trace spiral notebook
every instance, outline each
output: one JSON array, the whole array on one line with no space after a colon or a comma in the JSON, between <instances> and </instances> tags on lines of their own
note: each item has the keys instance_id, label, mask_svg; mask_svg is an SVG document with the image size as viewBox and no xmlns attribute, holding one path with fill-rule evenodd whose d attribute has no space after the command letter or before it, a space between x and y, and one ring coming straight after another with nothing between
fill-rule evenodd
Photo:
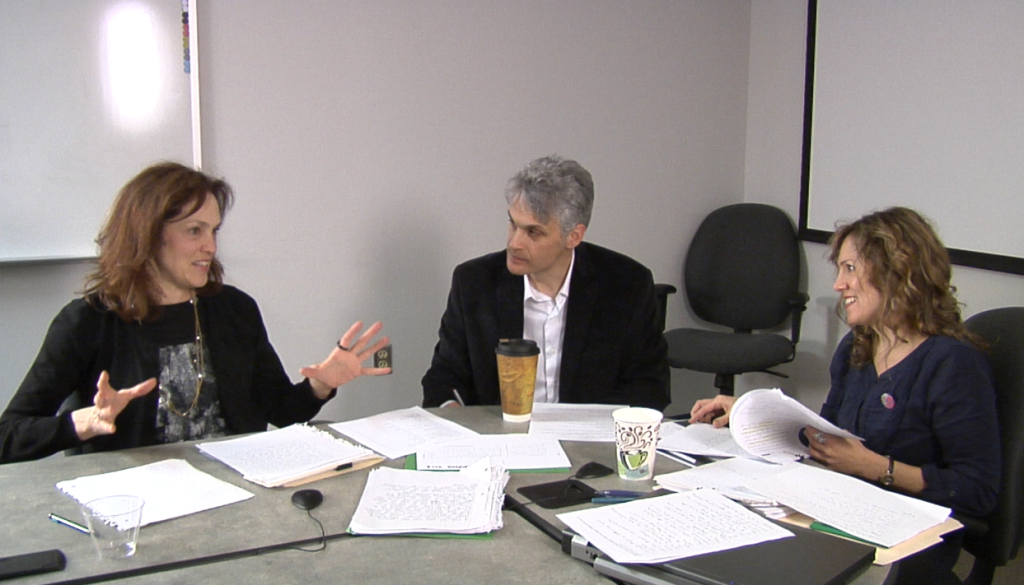
<instances>
[{"instance_id":1,"label":"spiral notebook","mask_svg":"<svg viewBox=\"0 0 1024 585\"><path fill-rule=\"evenodd\" d=\"M218 460L241 473L244 479L265 487L291 487L375 464L383 459L373 451L346 441L327 432L305 424L298 424L279 429L221 441L200 443L196 447L203 453Z\"/></svg>"}]
</instances>

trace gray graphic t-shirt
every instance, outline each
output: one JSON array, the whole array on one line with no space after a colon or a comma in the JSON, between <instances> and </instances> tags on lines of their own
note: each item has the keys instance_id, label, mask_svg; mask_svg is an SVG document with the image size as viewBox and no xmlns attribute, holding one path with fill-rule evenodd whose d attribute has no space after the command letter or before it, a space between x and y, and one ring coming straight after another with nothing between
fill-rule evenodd
<instances>
[{"instance_id":1,"label":"gray graphic t-shirt","mask_svg":"<svg viewBox=\"0 0 1024 585\"><path fill-rule=\"evenodd\" d=\"M162 316L153 326L154 339L159 347L158 405L156 425L158 442L167 443L224 436L226 432L226 424L220 411L215 373L212 367L208 348L204 344L203 359L204 370L201 386L198 382L197 369L197 349L194 312L190 302L162 307Z\"/></svg>"}]
</instances>

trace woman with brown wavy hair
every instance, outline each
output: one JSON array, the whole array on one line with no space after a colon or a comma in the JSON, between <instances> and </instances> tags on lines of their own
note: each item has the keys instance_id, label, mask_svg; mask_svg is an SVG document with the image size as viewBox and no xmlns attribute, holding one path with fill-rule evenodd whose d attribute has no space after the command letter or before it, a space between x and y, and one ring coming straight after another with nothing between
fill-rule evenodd
<instances>
[{"instance_id":1,"label":"woman with brown wavy hair","mask_svg":"<svg viewBox=\"0 0 1024 585\"><path fill-rule=\"evenodd\" d=\"M992 375L986 359L964 327L951 278L949 255L929 223L914 210L894 206L838 227L830 241L829 258L839 271L833 287L840 296L836 310L851 328L835 352L830 369L832 387L821 410L823 418L865 439L861 442L830 435L807 426L810 456L827 467L974 516L985 516L995 504L999 485L1000 454ZM929 583L950 582L960 547L960 534L954 533L944 543L901 562L900 581L919 579ZM726 424L734 400L730 396L698 401L691 412L691 422L714 422L718 427Z\"/></svg>"},{"instance_id":2,"label":"woman with brown wavy hair","mask_svg":"<svg viewBox=\"0 0 1024 585\"><path fill-rule=\"evenodd\" d=\"M99 257L95 271L89 276L84 296L69 303L54 319L37 358L0 419L0 463L40 458L62 450L99 451L267 430L267 424L282 426L311 419L334 394L337 387L359 376L387 374L391 368L365 368L360 364L389 341L384 337L372 342L383 326L377 322L361 334L363 323L354 323L323 362L299 370L306 380L293 384L270 342L256 301L238 289L223 283L223 268L216 257L218 230L234 196L226 182L176 163L160 163L145 169L122 188L98 237Z\"/></svg>"}]
</instances>

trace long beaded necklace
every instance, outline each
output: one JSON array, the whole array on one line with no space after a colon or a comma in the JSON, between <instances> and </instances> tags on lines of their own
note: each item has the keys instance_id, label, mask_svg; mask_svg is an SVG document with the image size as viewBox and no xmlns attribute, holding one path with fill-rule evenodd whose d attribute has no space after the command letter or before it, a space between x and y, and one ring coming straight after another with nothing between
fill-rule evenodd
<instances>
[{"instance_id":1,"label":"long beaded necklace","mask_svg":"<svg viewBox=\"0 0 1024 585\"><path fill-rule=\"evenodd\" d=\"M194 295L190 300L193 308L195 323L195 330L196 334L194 346L195 356L193 360L196 373L196 388L195 395L191 404L187 410L183 413L176 408L173 403L173 397L169 391L166 396L166 405L169 410L180 417L186 418L190 418L193 414L198 404L202 389L205 370L204 344L197 306L197 299Z\"/></svg>"}]
</instances>

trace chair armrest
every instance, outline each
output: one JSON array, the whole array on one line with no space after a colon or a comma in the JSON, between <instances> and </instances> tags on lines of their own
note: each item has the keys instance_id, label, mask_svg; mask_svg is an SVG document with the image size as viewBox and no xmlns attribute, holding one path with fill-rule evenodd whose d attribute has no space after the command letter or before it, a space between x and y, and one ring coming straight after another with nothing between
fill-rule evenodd
<instances>
[{"instance_id":1,"label":"chair armrest","mask_svg":"<svg viewBox=\"0 0 1024 585\"><path fill-rule=\"evenodd\" d=\"M808 293L799 293L790 299L789 303L791 308L791 342L795 345L799 342L802 320L802 316L806 309L809 299Z\"/></svg>"},{"instance_id":2,"label":"chair armrest","mask_svg":"<svg viewBox=\"0 0 1024 585\"><path fill-rule=\"evenodd\" d=\"M677 288L672 285L664 283L655 283L655 292L660 314L660 321L663 332L666 326L667 302L667 295L677 292Z\"/></svg>"}]
</instances>

